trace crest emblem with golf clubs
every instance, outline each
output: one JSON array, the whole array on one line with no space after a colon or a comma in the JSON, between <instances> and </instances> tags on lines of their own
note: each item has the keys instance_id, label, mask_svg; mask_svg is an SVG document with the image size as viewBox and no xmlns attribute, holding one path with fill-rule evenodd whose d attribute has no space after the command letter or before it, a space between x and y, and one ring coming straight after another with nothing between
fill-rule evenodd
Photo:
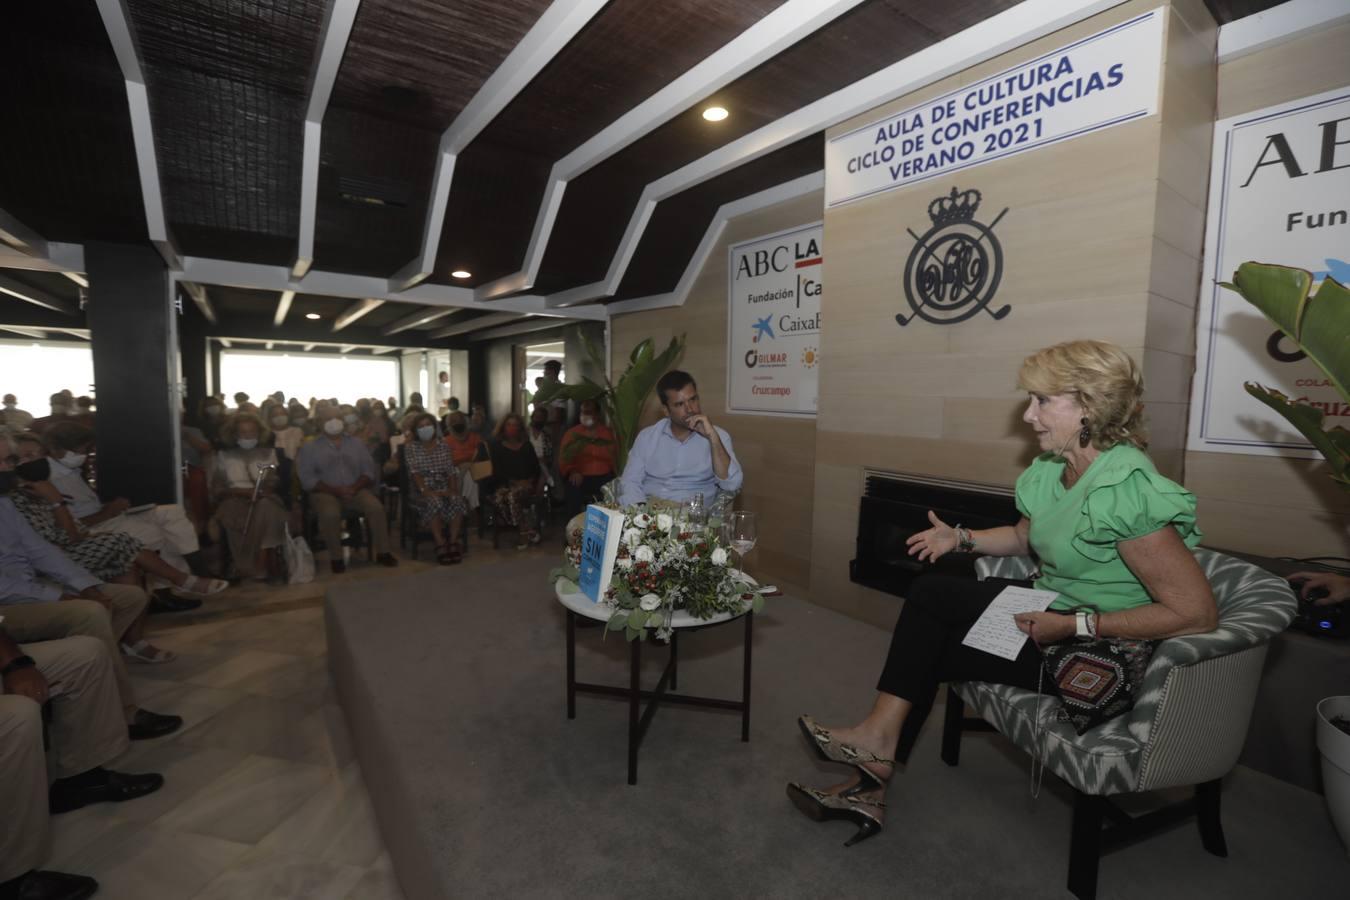
<instances>
[{"instance_id":1,"label":"crest emblem with golf clubs","mask_svg":"<svg viewBox=\"0 0 1350 900\"><path fill-rule=\"evenodd\" d=\"M921 236L907 229L916 242L906 262L903 291L913 311L910 315L896 314L896 320L902 327L917 318L936 324L953 324L970 318L982 310L999 321L1012 309L1008 304L997 310L988 308L1002 277L1003 259L1001 247L992 230L1008 211L1005 207L987 227L974 218L983 197L973 188L960 193L954 186L949 194L938 197L928 205L928 214L934 225Z\"/></svg>"}]
</instances>

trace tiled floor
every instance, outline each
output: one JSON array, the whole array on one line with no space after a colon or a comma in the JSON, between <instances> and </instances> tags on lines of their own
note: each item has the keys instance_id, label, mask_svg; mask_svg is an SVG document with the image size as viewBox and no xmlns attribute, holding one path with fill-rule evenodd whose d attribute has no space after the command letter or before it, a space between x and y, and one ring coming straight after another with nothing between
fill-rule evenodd
<instances>
[{"instance_id":1,"label":"tiled floor","mask_svg":"<svg viewBox=\"0 0 1350 900\"><path fill-rule=\"evenodd\" d=\"M240 586L209 602L216 608L185 623L164 616L152 619L152 641L180 655L173 663L131 669L141 703L151 710L184 716L184 729L168 738L136 744L110 767L123 771L163 773L167 784L156 794L129 803L97 805L53 818L54 849L44 868L90 875L100 882L99 900L261 900L299 898L326 900L401 900L343 719L328 680L321 595L335 577L326 575L311 584L280 589ZM464 567L522 556L504 542L501 552L477 541ZM428 566L407 561L396 571L359 564L341 578L382 577L425 570ZM555 554L552 542L524 553Z\"/></svg>"}]
</instances>

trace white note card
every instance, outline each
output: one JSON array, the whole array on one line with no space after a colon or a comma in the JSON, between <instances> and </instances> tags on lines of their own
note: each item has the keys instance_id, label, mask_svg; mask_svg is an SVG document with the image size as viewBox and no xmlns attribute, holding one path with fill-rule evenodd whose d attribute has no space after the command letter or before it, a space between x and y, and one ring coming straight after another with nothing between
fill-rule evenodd
<instances>
[{"instance_id":1,"label":"white note card","mask_svg":"<svg viewBox=\"0 0 1350 900\"><path fill-rule=\"evenodd\" d=\"M1011 660L1015 660L1029 637L1017 628L1012 616L1022 613L1046 610L1058 596L1057 592L1009 586L999 593L971 627L963 641L963 645L978 649Z\"/></svg>"}]
</instances>

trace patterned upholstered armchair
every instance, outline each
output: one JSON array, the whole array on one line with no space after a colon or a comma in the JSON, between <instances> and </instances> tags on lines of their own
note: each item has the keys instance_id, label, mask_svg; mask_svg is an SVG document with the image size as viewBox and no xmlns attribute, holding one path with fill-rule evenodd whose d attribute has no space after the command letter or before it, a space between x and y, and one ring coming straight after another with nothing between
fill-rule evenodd
<instances>
[{"instance_id":1,"label":"patterned upholstered armchair","mask_svg":"<svg viewBox=\"0 0 1350 900\"><path fill-rule=\"evenodd\" d=\"M943 761L957 766L962 730L997 730L1027 752L1036 755L1035 720L1041 718L1040 759L1076 791L1068 877L1068 890L1083 900L1095 897L1099 856L1123 841L1195 813L1204 848L1217 856L1227 855L1220 819L1220 779L1233 768L1242 750L1269 640L1284 629L1293 618L1297 601L1284 580L1255 566L1216 552L1200 549L1194 552L1212 587L1219 608L1220 623L1216 631L1161 641L1152 659L1134 709L1080 736L1069 723L1057 721L1058 699L1026 690L981 682L954 683L949 686L942 749ZM1195 799L1131 818L1108 800L1110 795L1195 785ZM1034 565L1027 557L985 558L977 562L978 577L1028 578ZM965 719L964 704L969 703L981 718ZM1106 818L1114 825L1102 830Z\"/></svg>"}]
</instances>

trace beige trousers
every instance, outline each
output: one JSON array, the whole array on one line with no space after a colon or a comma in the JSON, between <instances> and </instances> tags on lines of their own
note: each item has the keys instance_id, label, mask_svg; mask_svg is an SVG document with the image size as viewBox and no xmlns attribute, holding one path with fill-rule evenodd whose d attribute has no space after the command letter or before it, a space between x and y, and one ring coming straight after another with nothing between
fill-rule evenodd
<instances>
[{"instance_id":1,"label":"beige trousers","mask_svg":"<svg viewBox=\"0 0 1350 900\"><path fill-rule=\"evenodd\" d=\"M11 880L42 864L51 851L47 789L50 778L70 777L107 763L125 751L128 745L127 727L120 714L112 662L101 642L91 637L83 636L21 645L23 652L33 657L50 686L52 710L50 759L45 758L39 705L26 697L0 695L0 810L4 810L4 827L0 829L0 881Z\"/></svg>"},{"instance_id":2,"label":"beige trousers","mask_svg":"<svg viewBox=\"0 0 1350 900\"><path fill-rule=\"evenodd\" d=\"M330 494L315 491L309 494L309 500L316 513L317 524L331 561L342 560L341 541L342 514L344 510L353 510L362 514L365 518L370 531L371 540L375 554L389 553L387 522L384 507L371 491L363 489L350 498L343 500Z\"/></svg>"},{"instance_id":3,"label":"beige trousers","mask_svg":"<svg viewBox=\"0 0 1350 900\"><path fill-rule=\"evenodd\" d=\"M136 708L134 693L119 646L120 638L142 614L148 603L148 595L135 585L103 584L98 587L111 600L112 614L96 601L80 599L37 603L11 604L0 607L5 629L17 642L52 641L77 635L85 635L96 638L107 647L122 708L128 721Z\"/></svg>"}]
</instances>

